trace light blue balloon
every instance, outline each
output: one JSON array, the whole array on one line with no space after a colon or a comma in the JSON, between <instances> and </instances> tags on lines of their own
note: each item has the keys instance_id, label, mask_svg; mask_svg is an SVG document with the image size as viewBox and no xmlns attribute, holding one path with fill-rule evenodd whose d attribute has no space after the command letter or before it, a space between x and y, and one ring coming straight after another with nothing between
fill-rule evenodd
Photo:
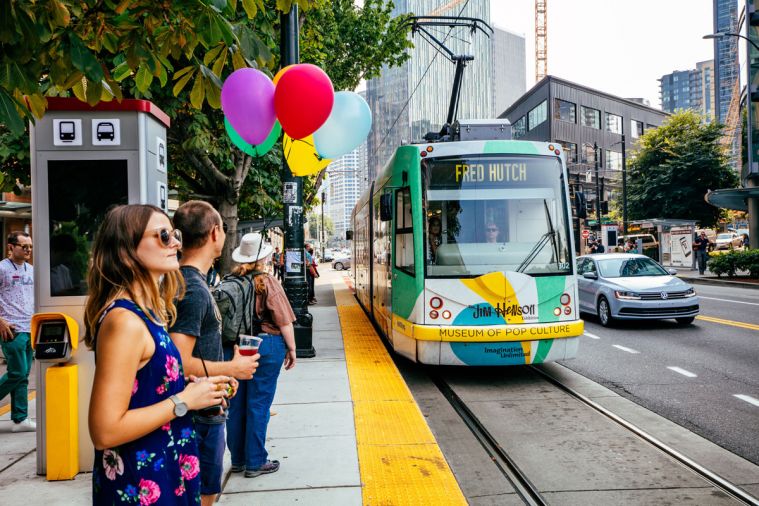
<instances>
[{"instance_id":1,"label":"light blue balloon","mask_svg":"<svg viewBox=\"0 0 759 506\"><path fill-rule=\"evenodd\" d=\"M317 152L322 158L333 159L348 153L360 145L366 138L371 130L372 118L371 111L366 101L357 93L346 91L335 92L333 108L326 122L313 134L314 142Z\"/></svg>"}]
</instances>

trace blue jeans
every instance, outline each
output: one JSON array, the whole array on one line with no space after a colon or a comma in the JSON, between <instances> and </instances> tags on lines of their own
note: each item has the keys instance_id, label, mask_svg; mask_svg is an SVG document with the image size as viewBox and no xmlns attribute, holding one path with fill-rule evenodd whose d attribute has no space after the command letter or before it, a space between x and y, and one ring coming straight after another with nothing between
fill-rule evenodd
<instances>
[{"instance_id":1,"label":"blue jeans","mask_svg":"<svg viewBox=\"0 0 759 506\"><path fill-rule=\"evenodd\" d=\"M265 446L267 428L270 417L270 409L275 395L278 376L282 368L287 349L282 337L270 334L260 335L265 336L259 348L259 363L252 380L241 380L237 394L230 402L227 421L227 445L230 451L232 464L236 466L244 466L248 470L256 470L268 461L268 455ZM224 348L225 360L230 360L234 354L232 348Z\"/></svg>"},{"instance_id":2,"label":"blue jeans","mask_svg":"<svg viewBox=\"0 0 759 506\"><path fill-rule=\"evenodd\" d=\"M221 481L223 469L224 443L224 423L208 424L196 421L195 423L196 435L196 441L198 446L200 466L201 488L201 495L213 495L221 493Z\"/></svg>"},{"instance_id":3,"label":"blue jeans","mask_svg":"<svg viewBox=\"0 0 759 506\"><path fill-rule=\"evenodd\" d=\"M11 397L11 418L13 422L18 423L26 419L28 415L28 378L32 365L33 351L30 345L30 333L23 332L17 334L13 340L8 342L3 341L1 345L7 364L7 373L0 378L0 399L5 398L9 393Z\"/></svg>"}]
</instances>

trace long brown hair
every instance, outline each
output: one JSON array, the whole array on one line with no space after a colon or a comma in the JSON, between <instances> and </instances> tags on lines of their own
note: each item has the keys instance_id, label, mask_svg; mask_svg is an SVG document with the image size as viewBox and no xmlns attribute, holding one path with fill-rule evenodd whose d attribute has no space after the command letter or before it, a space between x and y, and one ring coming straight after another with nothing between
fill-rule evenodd
<instances>
[{"instance_id":1,"label":"long brown hair","mask_svg":"<svg viewBox=\"0 0 759 506\"><path fill-rule=\"evenodd\" d=\"M159 286L149 272L139 261L137 255L137 248L144 235L149 220L156 213L167 215L161 208L150 205L137 204L118 206L109 211L97 234L93 245L91 264L88 274L88 285L90 294L85 307L85 343L92 350L95 345L97 326L102 314L120 292L127 294L151 320L158 324L172 323L176 317L176 309L174 299L184 294L184 282L179 270L165 274Z\"/></svg>"},{"instance_id":2,"label":"long brown hair","mask_svg":"<svg viewBox=\"0 0 759 506\"><path fill-rule=\"evenodd\" d=\"M266 263L268 256L266 258L260 259L254 263L242 263L238 264L232 268L231 272L238 276L245 276L250 273L255 271L262 272L266 270ZM253 278L254 280L256 294L259 295L266 293L265 279L269 275L265 273L257 275Z\"/></svg>"}]
</instances>

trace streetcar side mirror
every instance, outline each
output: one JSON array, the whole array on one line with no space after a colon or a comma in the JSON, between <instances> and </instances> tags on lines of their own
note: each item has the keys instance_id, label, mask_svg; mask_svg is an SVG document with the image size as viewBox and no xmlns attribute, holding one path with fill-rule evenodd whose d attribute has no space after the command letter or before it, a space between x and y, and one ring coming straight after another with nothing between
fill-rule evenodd
<instances>
[{"instance_id":1,"label":"streetcar side mirror","mask_svg":"<svg viewBox=\"0 0 759 506\"><path fill-rule=\"evenodd\" d=\"M392 193L386 193L380 196L380 221L386 222L391 221L392 217Z\"/></svg>"},{"instance_id":2,"label":"streetcar side mirror","mask_svg":"<svg viewBox=\"0 0 759 506\"><path fill-rule=\"evenodd\" d=\"M346 233L346 240L351 241L349 240L353 240L353 231L351 230L347 230Z\"/></svg>"}]
</instances>

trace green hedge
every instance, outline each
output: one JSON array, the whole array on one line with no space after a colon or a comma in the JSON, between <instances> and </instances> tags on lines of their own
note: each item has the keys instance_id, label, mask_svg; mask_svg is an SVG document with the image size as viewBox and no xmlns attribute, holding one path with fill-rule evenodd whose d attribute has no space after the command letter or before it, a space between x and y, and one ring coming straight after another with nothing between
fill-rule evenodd
<instances>
[{"instance_id":1,"label":"green hedge","mask_svg":"<svg viewBox=\"0 0 759 506\"><path fill-rule=\"evenodd\" d=\"M737 271L748 271L751 277L759 277L759 249L757 250L750 250L740 251L732 250L727 253L715 256L711 256L708 261L708 269L719 277L725 274L729 277L734 277Z\"/></svg>"}]
</instances>

